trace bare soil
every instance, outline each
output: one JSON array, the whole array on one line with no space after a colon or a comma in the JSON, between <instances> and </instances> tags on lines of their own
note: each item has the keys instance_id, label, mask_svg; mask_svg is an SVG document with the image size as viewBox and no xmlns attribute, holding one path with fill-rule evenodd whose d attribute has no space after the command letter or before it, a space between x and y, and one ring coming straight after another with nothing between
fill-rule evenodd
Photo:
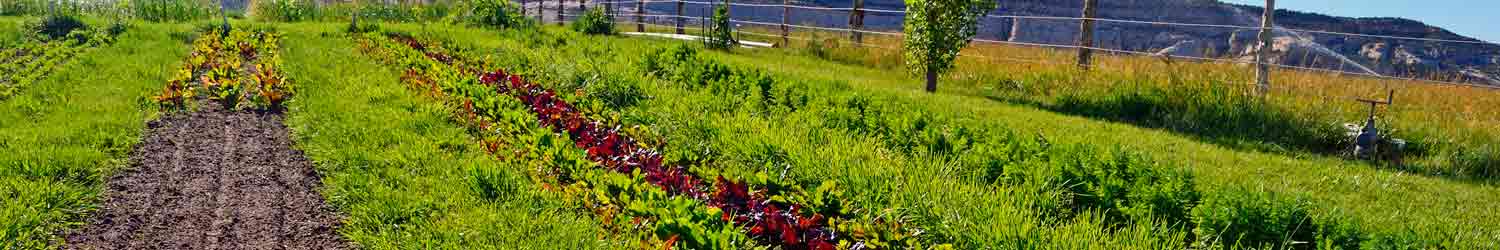
<instances>
[{"instance_id":1,"label":"bare soil","mask_svg":"<svg viewBox=\"0 0 1500 250\"><path fill-rule=\"evenodd\" d=\"M144 141L130 155L131 166L110 178L104 203L85 227L67 235L67 249L347 249L349 245L335 232L340 218L324 202L318 192L320 178L302 152L293 148L281 114L243 111L234 112L224 111L211 102L205 102L201 111L171 115L149 123Z\"/></svg>"}]
</instances>

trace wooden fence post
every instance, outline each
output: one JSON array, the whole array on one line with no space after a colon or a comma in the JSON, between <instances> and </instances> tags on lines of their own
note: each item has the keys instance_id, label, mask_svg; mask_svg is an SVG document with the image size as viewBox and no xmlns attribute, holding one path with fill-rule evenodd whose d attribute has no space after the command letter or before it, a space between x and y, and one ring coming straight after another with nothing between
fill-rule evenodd
<instances>
[{"instance_id":1,"label":"wooden fence post","mask_svg":"<svg viewBox=\"0 0 1500 250\"><path fill-rule=\"evenodd\" d=\"M644 27L644 0L638 0L636 8L636 19L635 17L637 28L637 32L645 32Z\"/></svg>"},{"instance_id":2,"label":"wooden fence post","mask_svg":"<svg viewBox=\"0 0 1500 250\"><path fill-rule=\"evenodd\" d=\"M684 10L685 4L683 0L678 0L676 3L676 34L685 34L684 27L685 18L684 14Z\"/></svg>"},{"instance_id":3,"label":"wooden fence post","mask_svg":"<svg viewBox=\"0 0 1500 250\"><path fill-rule=\"evenodd\" d=\"M585 12L587 12L586 3L587 0L579 0L578 3L578 9L580 13L581 14L583 14Z\"/></svg>"},{"instance_id":4,"label":"wooden fence post","mask_svg":"<svg viewBox=\"0 0 1500 250\"><path fill-rule=\"evenodd\" d=\"M789 16L791 0L783 0L783 16L781 26L781 35L783 42L784 47L789 47L790 43L789 38L789 27L788 25L790 20Z\"/></svg>"},{"instance_id":5,"label":"wooden fence post","mask_svg":"<svg viewBox=\"0 0 1500 250\"><path fill-rule=\"evenodd\" d=\"M1256 71L1257 79L1257 92L1263 96L1270 92L1269 73L1270 69L1267 61L1274 46L1271 44L1274 22L1275 0L1266 0L1266 4L1263 13L1262 24L1258 38L1259 42L1258 50L1255 56L1257 65Z\"/></svg>"},{"instance_id":6,"label":"wooden fence post","mask_svg":"<svg viewBox=\"0 0 1500 250\"><path fill-rule=\"evenodd\" d=\"M862 34L860 30L863 28L863 25L865 13L863 9L864 5L864 0L854 0L853 8L850 14L851 38L856 44L862 44Z\"/></svg>"},{"instance_id":7,"label":"wooden fence post","mask_svg":"<svg viewBox=\"0 0 1500 250\"><path fill-rule=\"evenodd\" d=\"M613 4L613 0L607 0L604 2L604 6L605 10L604 11L608 17L612 20L615 18Z\"/></svg>"},{"instance_id":8,"label":"wooden fence post","mask_svg":"<svg viewBox=\"0 0 1500 250\"><path fill-rule=\"evenodd\" d=\"M1078 63L1079 67L1085 70L1089 69L1091 65L1092 48L1094 43L1094 22L1093 18L1096 16L1097 8L1097 0L1084 0L1083 17L1080 28L1081 32L1077 42L1080 47L1078 51Z\"/></svg>"},{"instance_id":9,"label":"wooden fence post","mask_svg":"<svg viewBox=\"0 0 1500 250\"><path fill-rule=\"evenodd\" d=\"M565 10L565 7L564 0L557 0L556 3L557 3L556 12L557 24L561 27L564 23L564 18L563 14Z\"/></svg>"}]
</instances>

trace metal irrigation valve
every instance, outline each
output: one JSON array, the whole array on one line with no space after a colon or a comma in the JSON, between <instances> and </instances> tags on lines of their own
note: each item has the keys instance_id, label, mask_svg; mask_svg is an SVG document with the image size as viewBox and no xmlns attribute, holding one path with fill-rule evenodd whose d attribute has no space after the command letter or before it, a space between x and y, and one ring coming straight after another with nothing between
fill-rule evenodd
<instances>
[{"instance_id":1,"label":"metal irrigation valve","mask_svg":"<svg viewBox=\"0 0 1500 250\"><path fill-rule=\"evenodd\" d=\"M1357 101L1366 103L1370 105L1370 112L1366 122L1355 137L1355 145L1354 154L1358 157L1374 156L1379 142L1381 138L1376 119L1377 105L1392 105L1395 90L1388 91L1388 97L1384 100L1356 99Z\"/></svg>"},{"instance_id":2,"label":"metal irrigation valve","mask_svg":"<svg viewBox=\"0 0 1500 250\"><path fill-rule=\"evenodd\" d=\"M1367 156L1372 154L1376 146L1376 143L1379 137L1379 133L1375 119L1373 115L1368 118L1368 119L1358 135L1356 136L1355 143L1355 153L1359 156Z\"/></svg>"}]
</instances>

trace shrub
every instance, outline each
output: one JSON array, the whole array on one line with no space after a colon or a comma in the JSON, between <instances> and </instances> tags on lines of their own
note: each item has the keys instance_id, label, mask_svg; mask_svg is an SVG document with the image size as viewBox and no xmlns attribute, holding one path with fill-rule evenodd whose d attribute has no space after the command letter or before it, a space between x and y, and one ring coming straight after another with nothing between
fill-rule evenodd
<instances>
[{"instance_id":1,"label":"shrub","mask_svg":"<svg viewBox=\"0 0 1500 250\"><path fill-rule=\"evenodd\" d=\"M351 23L346 27L346 32L353 33L365 33L376 32L380 31L379 23L373 22Z\"/></svg>"},{"instance_id":2,"label":"shrub","mask_svg":"<svg viewBox=\"0 0 1500 250\"><path fill-rule=\"evenodd\" d=\"M28 29L50 40L62 38L67 36L75 30L87 30L89 27L76 17L65 15L48 16L39 22L30 24Z\"/></svg>"},{"instance_id":3,"label":"shrub","mask_svg":"<svg viewBox=\"0 0 1500 250\"><path fill-rule=\"evenodd\" d=\"M251 14L256 20L265 21L290 22L311 21L316 20L316 16L317 10L314 2L305 0L301 1L295 0L259 0L252 6Z\"/></svg>"},{"instance_id":4,"label":"shrub","mask_svg":"<svg viewBox=\"0 0 1500 250\"><path fill-rule=\"evenodd\" d=\"M465 7L467 11L466 15L460 18L465 22L471 25L476 26L499 29L529 26L531 24L526 17L519 15L519 11L517 6L505 0L471 0L466 3Z\"/></svg>"},{"instance_id":5,"label":"shrub","mask_svg":"<svg viewBox=\"0 0 1500 250\"><path fill-rule=\"evenodd\" d=\"M1197 237L1198 244L1205 246L1221 245L1260 248L1274 248L1279 249L1297 246L1309 247L1309 244L1293 244L1298 242L1307 243L1314 242L1316 229L1307 210L1307 202L1301 198L1239 188L1231 188L1216 191L1204 197L1201 204L1192 210L1192 219L1196 226L1193 232Z\"/></svg>"},{"instance_id":6,"label":"shrub","mask_svg":"<svg viewBox=\"0 0 1500 250\"><path fill-rule=\"evenodd\" d=\"M611 35L616 33L613 18L608 15L600 8L595 8L588 11L582 16L571 24L571 28L578 32L591 35Z\"/></svg>"},{"instance_id":7,"label":"shrub","mask_svg":"<svg viewBox=\"0 0 1500 250\"><path fill-rule=\"evenodd\" d=\"M124 33L129 27L128 25L121 22L113 22L104 30L109 36L114 37Z\"/></svg>"}]
</instances>

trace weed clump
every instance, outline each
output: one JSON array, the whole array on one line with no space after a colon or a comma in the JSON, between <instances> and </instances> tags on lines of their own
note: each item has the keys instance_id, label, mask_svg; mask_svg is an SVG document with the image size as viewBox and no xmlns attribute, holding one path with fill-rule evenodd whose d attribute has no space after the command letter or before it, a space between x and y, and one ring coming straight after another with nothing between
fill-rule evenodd
<instances>
[{"instance_id":1,"label":"weed clump","mask_svg":"<svg viewBox=\"0 0 1500 250\"><path fill-rule=\"evenodd\" d=\"M1197 227L1192 231L1198 236L1198 244L1206 246L1217 245L1236 245L1279 249L1298 241L1307 242L1313 240L1313 230L1304 200L1288 197L1278 196L1242 189L1215 192L1204 199L1202 204L1192 211L1193 220Z\"/></svg>"},{"instance_id":2,"label":"weed clump","mask_svg":"<svg viewBox=\"0 0 1500 250\"><path fill-rule=\"evenodd\" d=\"M584 34L593 35L611 35L616 34L613 17L610 16L601 9L596 8L588 11L581 17L571 24L571 28L576 31Z\"/></svg>"},{"instance_id":3,"label":"weed clump","mask_svg":"<svg viewBox=\"0 0 1500 250\"><path fill-rule=\"evenodd\" d=\"M466 3L467 14L457 18L474 26L498 29L526 27L531 25L530 20L519 14L519 7L505 0L474 0Z\"/></svg>"},{"instance_id":4,"label":"weed clump","mask_svg":"<svg viewBox=\"0 0 1500 250\"><path fill-rule=\"evenodd\" d=\"M75 31L89 30L89 26L76 17L67 15L52 15L44 18L38 22L29 24L28 29L48 40L54 40L66 37Z\"/></svg>"},{"instance_id":5,"label":"weed clump","mask_svg":"<svg viewBox=\"0 0 1500 250\"><path fill-rule=\"evenodd\" d=\"M1311 211L1312 205L1304 196L1277 194L1243 188L1229 188L1216 191L1204 197L1202 204L1192 210L1193 221L1196 226L1193 232L1198 238L1197 244L1204 246L1236 246L1260 248L1289 249L1359 249L1366 237L1360 232L1358 224L1336 212L1314 215Z\"/></svg>"}]
</instances>

